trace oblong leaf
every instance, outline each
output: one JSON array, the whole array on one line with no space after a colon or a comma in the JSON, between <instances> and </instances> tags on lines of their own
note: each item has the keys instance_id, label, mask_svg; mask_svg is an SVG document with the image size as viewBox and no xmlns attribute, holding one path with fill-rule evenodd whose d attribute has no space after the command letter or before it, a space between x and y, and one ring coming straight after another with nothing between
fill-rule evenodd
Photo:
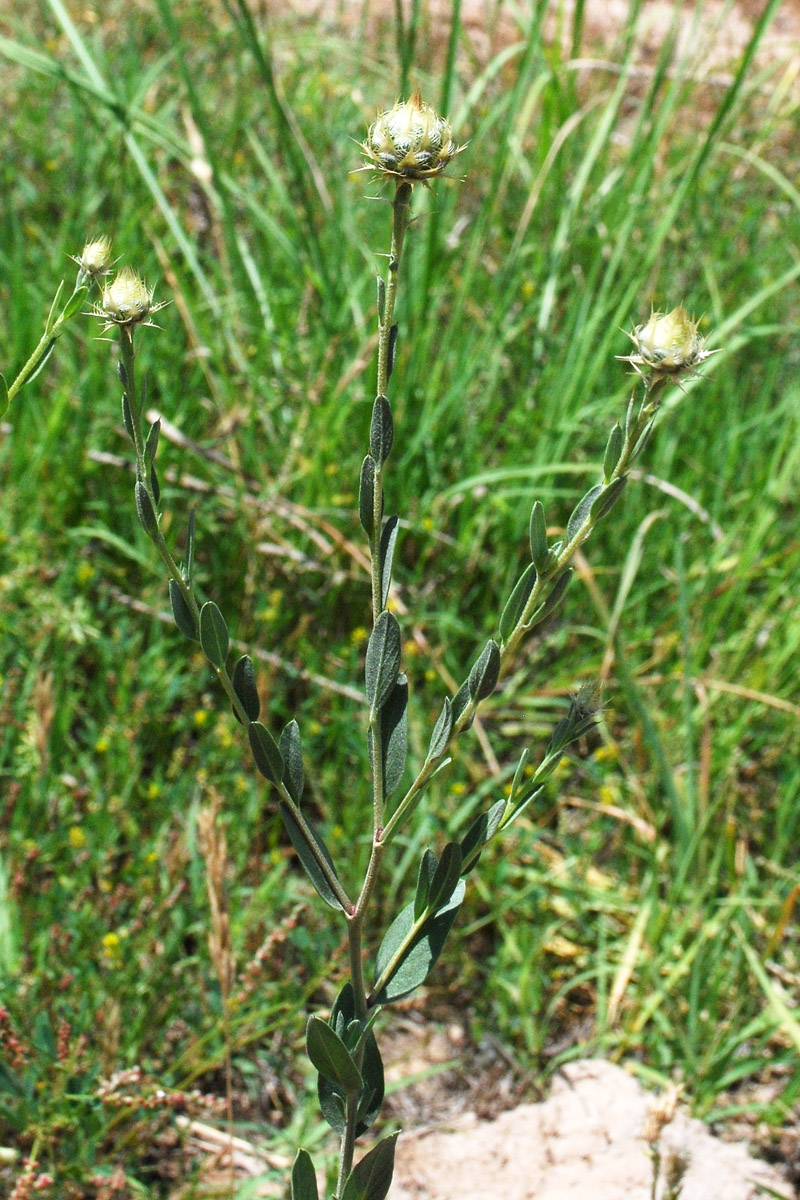
<instances>
[{"instance_id":1,"label":"oblong leaf","mask_svg":"<svg viewBox=\"0 0 800 1200\"><path fill-rule=\"evenodd\" d=\"M160 417L150 427L146 441L145 448L145 462L149 465L153 463L156 455L159 439L161 424Z\"/></svg>"},{"instance_id":2,"label":"oblong leaf","mask_svg":"<svg viewBox=\"0 0 800 1200\"><path fill-rule=\"evenodd\" d=\"M552 613L564 597L573 573L573 568L568 568L556 581L551 591L543 603L532 615L530 620L524 628L529 629L542 621Z\"/></svg>"},{"instance_id":3,"label":"oblong leaf","mask_svg":"<svg viewBox=\"0 0 800 1200\"><path fill-rule=\"evenodd\" d=\"M311 1063L323 1077L336 1084L348 1095L360 1091L363 1081L359 1070L352 1056L335 1030L325 1020L313 1014L308 1021L306 1035L306 1050Z\"/></svg>"},{"instance_id":4,"label":"oblong leaf","mask_svg":"<svg viewBox=\"0 0 800 1200\"><path fill-rule=\"evenodd\" d=\"M464 896L465 884L460 880L447 904L430 918L400 955L391 975L378 992L370 997L370 1004L388 1004L407 996L423 983L439 956ZM414 906L413 902L402 910L385 935L376 959L376 980L381 977L405 942L414 924Z\"/></svg>"},{"instance_id":5,"label":"oblong leaf","mask_svg":"<svg viewBox=\"0 0 800 1200\"><path fill-rule=\"evenodd\" d=\"M382 531L379 550L380 572L380 591L381 605L385 606L388 596L391 583L393 560L399 525L399 517L393 514L387 520Z\"/></svg>"},{"instance_id":6,"label":"oblong leaf","mask_svg":"<svg viewBox=\"0 0 800 1200\"><path fill-rule=\"evenodd\" d=\"M398 1133L394 1133L377 1144L361 1159L348 1177L341 1195L341 1200L385 1200L390 1188L393 1175L395 1148Z\"/></svg>"},{"instance_id":7,"label":"oblong leaf","mask_svg":"<svg viewBox=\"0 0 800 1200\"><path fill-rule=\"evenodd\" d=\"M370 429L370 453L378 467L382 466L391 452L394 436L392 411L386 396L378 395L375 400L372 413Z\"/></svg>"},{"instance_id":8,"label":"oblong leaf","mask_svg":"<svg viewBox=\"0 0 800 1200\"><path fill-rule=\"evenodd\" d=\"M297 1153L292 1169L291 1180L291 1200L319 1200L319 1196L316 1177L311 1157L306 1150L301 1148Z\"/></svg>"},{"instance_id":9,"label":"oblong leaf","mask_svg":"<svg viewBox=\"0 0 800 1200\"><path fill-rule=\"evenodd\" d=\"M482 848L491 838L498 828L506 807L506 800L499 800L486 812L479 815L475 820L460 844L462 859L462 876L468 874L478 862Z\"/></svg>"},{"instance_id":10,"label":"oblong leaf","mask_svg":"<svg viewBox=\"0 0 800 1200\"><path fill-rule=\"evenodd\" d=\"M506 641L516 626L522 614L535 585L537 577L536 567L532 562L526 568L515 585L501 615L499 626L500 637Z\"/></svg>"},{"instance_id":11,"label":"oblong leaf","mask_svg":"<svg viewBox=\"0 0 800 1200\"><path fill-rule=\"evenodd\" d=\"M248 726L248 737L254 761L260 773L268 780L277 785L282 781L284 765L280 749L268 729L261 722L251 722Z\"/></svg>"},{"instance_id":12,"label":"oblong leaf","mask_svg":"<svg viewBox=\"0 0 800 1200\"><path fill-rule=\"evenodd\" d=\"M595 485L580 500L573 511L567 523L566 538L568 544L590 516L594 502L603 490L602 485Z\"/></svg>"},{"instance_id":13,"label":"oblong leaf","mask_svg":"<svg viewBox=\"0 0 800 1200\"><path fill-rule=\"evenodd\" d=\"M500 661L500 653L498 645L494 640L490 638L478 659L473 666L468 677L468 688L470 699L474 701L479 701L488 697L494 690L499 679Z\"/></svg>"},{"instance_id":14,"label":"oblong leaf","mask_svg":"<svg viewBox=\"0 0 800 1200\"><path fill-rule=\"evenodd\" d=\"M400 664L401 654L401 634L399 625L393 614L384 609L379 615L367 645L365 672L367 701L370 705L372 716L378 711L395 685Z\"/></svg>"},{"instance_id":15,"label":"oblong leaf","mask_svg":"<svg viewBox=\"0 0 800 1200\"><path fill-rule=\"evenodd\" d=\"M408 735L407 729L408 683L405 675L400 674L380 713L384 794L387 799L394 792L402 777L406 762Z\"/></svg>"},{"instance_id":16,"label":"oblong leaf","mask_svg":"<svg viewBox=\"0 0 800 1200\"><path fill-rule=\"evenodd\" d=\"M320 865L320 857L324 860L329 869L329 874L338 879L331 856L323 840L308 818L305 819L311 844L286 802L280 802L279 812L290 840L307 875L321 898L331 907L341 911L342 905L333 891L327 878Z\"/></svg>"},{"instance_id":17,"label":"oblong leaf","mask_svg":"<svg viewBox=\"0 0 800 1200\"><path fill-rule=\"evenodd\" d=\"M227 626L221 611L213 601L208 601L201 607L199 629L201 646L206 657L211 664L218 669L224 668L229 646L229 636Z\"/></svg>"},{"instance_id":18,"label":"oblong leaf","mask_svg":"<svg viewBox=\"0 0 800 1200\"><path fill-rule=\"evenodd\" d=\"M529 537L532 562L540 572L547 561L548 550L546 524L544 509L540 501L536 500L532 506L529 525Z\"/></svg>"},{"instance_id":19,"label":"oblong leaf","mask_svg":"<svg viewBox=\"0 0 800 1200\"><path fill-rule=\"evenodd\" d=\"M86 297L88 290L88 285L82 285L73 292L62 311L61 316L62 322L70 319L81 307Z\"/></svg>"},{"instance_id":20,"label":"oblong leaf","mask_svg":"<svg viewBox=\"0 0 800 1200\"><path fill-rule=\"evenodd\" d=\"M452 733L453 719L451 700L447 696L444 700L442 710L435 724L428 750L426 761L433 761L440 757L446 751Z\"/></svg>"},{"instance_id":21,"label":"oblong leaf","mask_svg":"<svg viewBox=\"0 0 800 1200\"><path fill-rule=\"evenodd\" d=\"M141 524L147 534L153 539L158 533L158 522L154 508L146 487L140 480L135 482L135 500L137 513Z\"/></svg>"},{"instance_id":22,"label":"oblong leaf","mask_svg":"<svg viewBox=\"0 0 800 1200\"><path fill-rule=\"evenodd\" d=\"M428 898L431 884L437 869L438 863L434 850L426 849L421 860L418 874L414 905L414 920L418 920L428 907Z\"/></svg>"},{"instance_id":23,"label":"oblong leaf","mask_svg":"<svg viewBox=\"0 0 800 1200\"><path fill-rule=\"evenodd\" d=\"M604 488L596 498L591 509L592 520L598 520L610 510L619 498L627 483L628 476L624 475L614 480L610 485Z\"/></svg>"},{"instance_id":24,"label":"oblong leaf","mask_svg":"<svg viewBox=\"0 0 800 1200\"><path fill-rule=\"evenodd\" d=\"M184 597L178 582L174 579L169 579L169 593L172 610L175 623L180 632L188 639L194 641L199 641L199 635L192 612Z\"/></svg>"},{"instance_id":25,"label":"oblong leaf","mask_svg":"<svg viewBox=\"0 0 800 1200\"><path fill-rule=\"evenodd\" d=\"M373 534L375 529L375 516L374 505L376 464L371 455L367 455L363 461L361 470L359 494L359 516L362 526L370 538Z\"/></svg>"},{"instance_id":26,"label":"oblong leaf","mask_svg":"<svg viewBox=\"0 0 800 1200\"><path fill-rule=\"evenodd\" d=\"M232 675L232 685L249 721L257 721L260 714L260 700L258 691L255 672L252 661L247 654L236 661Z\"/></svg>"},{"instance_id":27,"label":"oblong leaf","mask_svg":"<svg viewBox=\"0 0 800 1200\"><path fill-rule=\"evenodd\" d=\"M450 842L445 846L435 872L429 886L427 904L430 909L434 911L441 909L451 898L461 876L462 856L460 845L454 842Z\"/></svg>"},{"instance_id":28,"label":"oblong leaf","mask_svg":"<svg viewBox=\"0 0 800 1200\"><path fill-rule=\"evenodd\" d=\"M619 461L623 449L624 437L621 425L618 421L612 429L609 436L604 456L603 469L604 478L607 482L611 477Z\"/></svg>"},{"instance_id":29,"label":"oblong leaf","mask_svg":"<svg viewBox=\"0 0 800 1200\"><path fill-rule=\"evenodd\" d=\"M286 725L281 734L279 746L284 762L284 770L283 781L294 801L299 805L302 799L304 788L304 774L299 727L297 721L293 719Z\"/></svg>"}]
</instances>

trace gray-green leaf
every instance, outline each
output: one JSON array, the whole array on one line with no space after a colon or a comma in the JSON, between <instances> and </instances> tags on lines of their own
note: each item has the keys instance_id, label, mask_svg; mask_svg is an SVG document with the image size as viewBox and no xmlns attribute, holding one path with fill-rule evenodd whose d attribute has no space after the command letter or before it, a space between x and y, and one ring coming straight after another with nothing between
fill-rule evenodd
<instances>
[{"instance_id":1,"label":"gray-green leaf","mask_svg":"<svg viewBox=\"0 0 800 1200\"><path fill-rule=\"evenodd\" d=\"M233 687L249 721L257 721L260 713L260 700L257 687L255 672L252 661L248 655L244 655L236 662L232 676Z\"/></svg>"},{"instance_id":2,"label":"gray-green leaf","mask_svg":"<svg viewBox=\"0 0 800 1200\"><path fill-rule=\"evenodd\" d=\"M312 1160L307 1151L302 1148L298 1150L293 1166L291 1177L291 1200L319 1200L319 1196L316 1178Z\"/></svg>"},{"instance_id":3,"label":"gray-green leaf","mask_svg":"<svg viewBox=\"0 0 800 1200\"><path fill-rule=\"evenodd\" d=\"M306 1047L308 1056L313 1065L322 1076L339 1086L347 1094L357 1093L362 1087L362 1077L354 1060L341 1039L331 1026L320 1017L313 1015L308 1020L306 1039Z\"/></svg>"},{"instance_id":4,"label":"gray-green leaf","mask_svg":"<svg viewBox=\"0 0 800 1200\"><path fill-rule=\"evenodd\" d=\"M282 781L284 765L280 749L268 729L261 722L251 722L248 726L248 736L254 761L260 773L268 780L277 785Z\"/></svg>"},{"instance_id":5,"label":"gray-green leaf","mask_svg":"<svg viewBox=\"0 0 800 1200\"><path fill-rule=\"evenodd\" d=\"M426 978L439 956L463 898L465 887L464 881L460 880L447 904L427 921L411 943L405 948L390 977L378 993L370 997L370 1004L392 1003L413 992ZM377 980L389 965L407 938L414 923L414 902L402 910L385 935L377 956L375 972Z\"/></svg>"},{"instance_id":6,"label":"gray-green leaf","mask_svg":"<svg viewBox=\"0 0 800 1200\"><path fill-rule=\"evenodd\" d=\"M323 840L307 817L305 821L308 832L308 838L296 820L287 802L280 802L279 812L293 847L307 875L321 898L332 908L341 910L342 906L334 893L318 860L323 859L329 869L329 874L338 879L330 854Z\"/></svg>"},{"instance_id":7,"label":"gray-green leaf","mask_svg":"<svg viewBox=\"0 0 800 1200\"><path fill-rule=\"evenodd\" d=\"M200 642L204 653L211 664L218 669L224 668L229 646L229 636L226 623L218 606L212 601L208 601L202 607L200 613Z\"/></svg>"},{"instance_id":8,"label":"gray-green leaf","mask_svg":"<svg viewBox=\"0 0 800 1200\"><path fill-rule=\"evenodd\" d=\"M371 1149L359 1162L348 1177L342 1192L342 1200L385 1200L390 1188L393 1175L395 1148L398 1132L384 1139Z\"/></svg>"},{"instance_id":9,"label":"gray-green leaf","mask_svg":"<svg viewBox=\"0 0 800 1200\"><path fill-rule=\"evenodd\" d=\"M294 801L299 805L303 797L304 785L304 774L299 727L297 721L293 719L286 725L281 734L279 745L285 766L283 780Z\"/></svg>"},{"instance_id":10,"label":"gray-green leaf","mask_svg":"<svg viewBox=\"0 0 800 1200\"><path fill-rule=\"evenodd\" d=\"M189 640L198 641L199 637L192 612L184 597L178 582L174 579L169 580L169 595L175 623L179 631Z\"/></svg>"},{"instance_id":11,"label":"gray-green leaf","mask_svg":"<svg viewBox=\"0 0 800 1200\"><path fill-rule=\"evenodd\" d=\"M365 674L367 700L371 709L371 718L380 708L395 685L399 669L401 656L401 634L399 625L393 614L385 610L379 614L368 643L366 655Z\"/></svg>"}]
</instances>

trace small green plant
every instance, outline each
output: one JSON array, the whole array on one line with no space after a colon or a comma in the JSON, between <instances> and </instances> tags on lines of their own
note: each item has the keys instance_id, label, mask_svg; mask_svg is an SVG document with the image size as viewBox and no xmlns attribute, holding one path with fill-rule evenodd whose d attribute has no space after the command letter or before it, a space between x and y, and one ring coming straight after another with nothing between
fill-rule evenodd
<instances>
[{"instance_id":1,"label":"small green plant","mask_svg":"<svg viewBox=\"0 0 800 1200\"><path fill-rule=\"evenodd\" d=\"M360 476L359 517L371 551L371 630L365 654L366 752L372 775L371 851L364 877L354 883L342 873L303 804L305 775L300 727L293 719L278 733L263 716L253 661L246 654L231 664L229 627L218 604L200 595L194 572L196 536L193 512L189 517L183 561L179 563L164 536L157 459L160 422L146 428L144 388L137 379L136 338L162 305L135 272L125 266L103 289L93 311L118 338L123 422L135 452L135 504L139 521L164 565L175 624L186 639L199 645L246 735L255 766L273 788L287 835L312 885L347 930L348 976L328 1014L309 1017L306 1034L307 1055L318 1074L318 1099L324 1118L340 1138L335 1200L384 1200L392 1177L397 1132L382 1138L355 1163L355 1144L376 1122L384 1100L384 1072L374 1027L381 1012L422 985L439 957L464 896L467 876L475 869L488 842L506 831L540 794L568 746L592 728L598 704L596 692L586 688L573 698L535 767L523 750L508 792L480 812L464 835L422 853L415 890L380 937L371 924L376 889L388 850L408 826L434 777L448 766L451 744L469 729L481 704L496 690L524 638L555 611L568 588L575 554L620 498L633 464L652 432L664 386L696 370L709 354L695 324L680 307L634 328L629 361L638 374L637 391L608 437L601 475L574 507L561 538L552 541L542 503L533 501L529 525L530 559L510 593L498 621L498 635L481 647L457 692L441 701L424 759L407 781L408 681L402 669L402 632L390 601L393 563L400 527L399 515L385 513L388 470L395 434L389 394L399 331L395 313L404 242L409 229L414 188L435 181L460 152L448 123L416 95L379 116L363 145L368 164L392 190L392 223L387 272L377 279L378 350L376 392ZM42 363L64 322L79 309L91 281L107 270L110 248L105 241L101 267L90 272L91 246L81 256L75 292L7 393L11 398ZM300 1149L291 1174L292 1200L318 1200L317 1172L307 1151ZM218 935L217 971L228 978L229 966Z\"/></svg>"}]
</instances>

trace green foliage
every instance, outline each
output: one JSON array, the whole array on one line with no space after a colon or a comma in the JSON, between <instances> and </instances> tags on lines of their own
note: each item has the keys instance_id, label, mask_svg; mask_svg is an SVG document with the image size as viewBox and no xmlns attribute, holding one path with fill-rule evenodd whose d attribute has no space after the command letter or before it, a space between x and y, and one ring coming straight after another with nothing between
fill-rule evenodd
<instances>
[{"instance_id":1,"label":"green foliage","mask_svg":"<svg viewBox=\"0 0 800 1200\"><path fill-rule=\"evenodd\" d=\"M777 980L797 972L793 915L800 788L796 696L796 498L800 466L795 339L798 209L784 169L782 100L763 112L763 79L742 67L709 113L697 102L691 61L672 61L667 43L647 86L636 82L633 35L612 52L619 73L575 72L530 29L484 67L461 60L456 21L444 63L405 25L397 71L391 49L273 23L267 47L239 5L216 28L163 0L137 20L84 28L53 0L40 27L24 12L15 39L3 39L7 125L0 207L0 344L8 405L0 446L0 852L6 871L2 991L29 1061L3 1071L0 1142L30 1150L39 1134L60 1182L80 1190L89 1174L123 1161L133 1188L155 1197L168 1186L145 1153L169 1116L144 1100L219 1085L223 1009L207 956L204 870L191 830L210 780L226 799L234 949L241 968L278 928L287 940L233 1014L234 1060L246 1081L266 1055L299 1087L298 1068L275 1049L297 1035L297 1009L315 1003L338 937L312 906L295 929L288 914L316 888L338 915L343 903L330 883L360 878L366 863L363 712L348 693L361 668L369 581L358 543L356 486L366 438L372 462L360 509L362 527L380 538L379 606L390 603L392 574L408 616L369 639L368 680L386 797L429 761L429 815L384 887L413 900L379 957L387 1001L408 985L451 986L457 960L475 1038L491 1023L527 1066L594 1050L631 1055L654 1080L682 1072L698 1113L717 1115L769 1057L797 1095L796 1029ZM417 196L391 350L399 384L392 414L362 369L374 317L374 252L385 249L385 205L365 205L351 140L411 70L416 48L422 90L440 93L462 140L465 179ZM106 350L86 329L84 285L49 309L65 258L96 228L100 206L118 250L178 297L137 351L169 428L152 423L141 392L115 411ZM665 395L660 426L637 464L645 479L613 480L635 412L622 419L630 387L612 356L629 352L619 328L646 317L650 299L706 311L721 350L701 381ZM146 417L136 502L144 529L180 549L198 614L174 579L168 586L175 627L163 621L166 571L134 523L122 432ZM374 1123L384 1096L378 1043L353 1010L349 1055L364 1038L358 1133ZM553 572L560 539L617 505L596 529L573 583ZM539 627L497 689L492 636L499 614L503 648L520 622ZM343 1194L377 1196L388 1172L383 1142L354 1169ZM495 690L482 716L501 774L453 726L470 721L470 697ZM130 1112L100 1099L101 1082L134 1063L145 1075ZM262 788L202 654L221 672L234 649L229 698L269 787ZM565 697L599 675L607 685L595 734ZM458 859L471 884L435 975L460 888L429 910L430 889L446 894ZM376 529L375 476L390 454L391 517ZM291 1179L296 1200L317 1196L310 1157L299 1155ZM51 1054L61 1020L70 1025L68 1058ZM466 680L459 700L442 699L442 679ZM319 1080L328 1121L337 1092ZM234 77L221 94L218 62Z\"/></svg>"}]
</instances>

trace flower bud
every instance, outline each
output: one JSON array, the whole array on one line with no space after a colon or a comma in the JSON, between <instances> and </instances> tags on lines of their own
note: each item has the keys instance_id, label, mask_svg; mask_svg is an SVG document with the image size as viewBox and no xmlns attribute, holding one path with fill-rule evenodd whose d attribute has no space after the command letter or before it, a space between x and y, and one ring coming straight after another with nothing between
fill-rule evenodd
<instances>
[{"instance_id":1,"label":"flower bud","mask_svg":"<svg viewBox=\"0 0 800 1200\"><path fill-rule=\"evenodd\" d=\"M153 289L149 289L132 268L124 266L112 283L104 288L101 303L94 308L96 315L106 320L106 329L114 325L131 327L141 323L152 324L147 318L164 306L165 302L153 304Z\"/></svg>"},{"instance_id":2,"label":"flower bud","mask_svg":"<svg viewBox=\"0 0 800 1200\"><path fill-rule=\"evenodd\" d=\"M654 311L646 324L635 328L629 335L634 344L636 353L622 359L631 363L639 374L651 373L654 381L691 372L714 352L705 349L705 340L698 333L698 322L689 317L682 305L665 315Z\"/></svg>"},{"instance_id":3,"label":"flower bud","mask_svg":"<svg viewBox=\"0 0 800 1200\"><path fill-rule=\"evenodd\" d=\"M418 91L407 101L398 103L391 109L381 114L371 127L362 148L368 159L382 174L412 181L425 181L442 173L453 158L465 148L454 142L449 122L437 114L433 108L423 103Z\"/></svg>"},{"instance_id":4,"label":"flower bud","mask_svg":"<svg viewBox=\"0 0 800 1200\"><path fill-rule=\"evenodd\" d=\"M104 236L86 244L80 256L74 258L82 273L87 277L93 279L99 276L110 274L111 265L111 241L109 237Z\"/></svg>"}]
</instances>

